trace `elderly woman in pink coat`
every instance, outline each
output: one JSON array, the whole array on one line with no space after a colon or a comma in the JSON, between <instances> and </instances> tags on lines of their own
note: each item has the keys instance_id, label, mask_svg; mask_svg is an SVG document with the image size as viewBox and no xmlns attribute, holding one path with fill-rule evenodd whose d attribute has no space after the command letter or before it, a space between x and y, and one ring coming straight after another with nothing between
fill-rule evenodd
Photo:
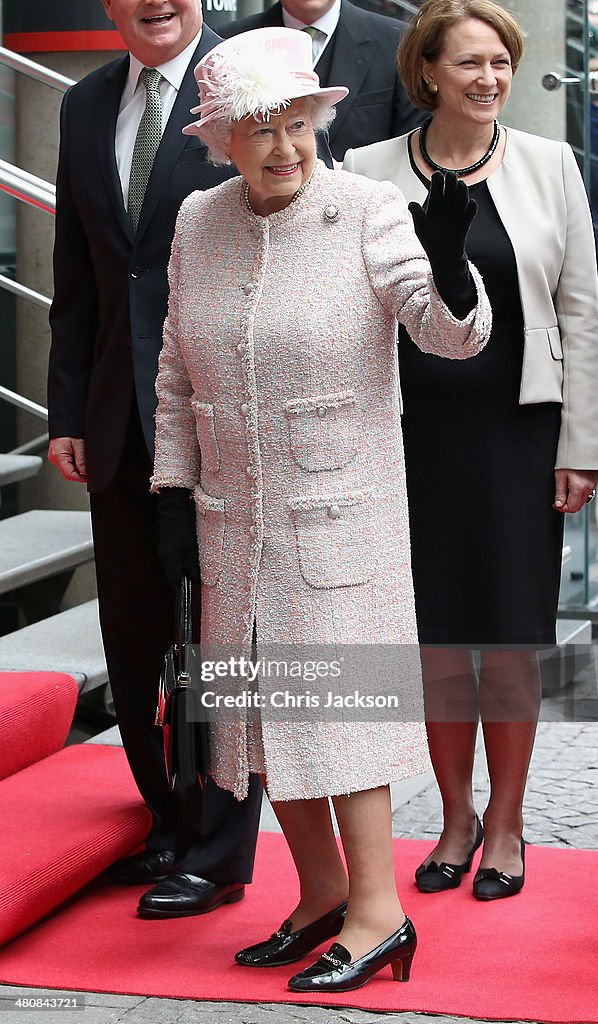
<instances>
[{"instance_id":1,"label":"elderly woman in pink coat","mask_svg":"<svg viewBox=\"0 0 598 1024\"><path fill-rule=\"evenodd\" d=\"M291 850L300 881L300 900L274 935L237 953L237 962L249 967L281 966L299 961L327 939L338 938L327 953L288 982L293 991L349 991L389 964L396 980L408 980L416 934L398 899L393 868L389 784L428 768L412 585L395 348L397 317L423 350L459 360L475 355L488 339L492 317L480 277L464 257L464 240L475 209L464 186L438 175L427 209L412 207L417 233L402 195L395 187L327 168L317 160L314 131L326 126L345 88L321 89L312 68L309 36L284 28L253 31L219 44L196 67L200 119L185 130L200 135L215 160L235 163L240 175L209 191L193 193L180 208L170 262L170 300L157 386L156 457L152 488L159 493L162 561L172 580L192 571L196 525L202 588L201 645L251 658L281 644L299 659L322 647L341 664L354 645L369 651L366 673L389 674L376 652L395 652L392 688L402 696L401 721L357 721L325 711L329 680L311 682L309 692L322 698L318 714L288 711L281 722L264 710L269 681L259 678L260 710L212 717L210 772L217 783L243 798L251 772L260 773ZM333 833L328 797L332 797L347 863L345 870ZM190 494L196 522L190 527Z\"/></svg>"}]
</instances>

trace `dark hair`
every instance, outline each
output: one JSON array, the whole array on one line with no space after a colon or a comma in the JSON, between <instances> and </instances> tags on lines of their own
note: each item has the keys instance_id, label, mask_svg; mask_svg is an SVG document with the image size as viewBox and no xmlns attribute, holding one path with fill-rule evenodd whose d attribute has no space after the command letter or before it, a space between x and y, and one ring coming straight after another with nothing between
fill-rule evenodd
<instances>
[{"instance_id":1,"label":"dark hair","mask_svg":"<svg viewBox=\"0 0 598 1024\"><path fill-rule=\"evenodd\" d=\"M446 31L460 21L470 18L479 19L494 28L510 54L512 69L514 74L522 57L524 46L523 33L514 15L492 0L425 0L419 12L414 15L402 37L397 55L397 67L403 84L411 102L420 109L434 111L438 102L436 94L430 92L422 72L422 60L436 61L443 49Z\"/></svg>"}]
</instances>

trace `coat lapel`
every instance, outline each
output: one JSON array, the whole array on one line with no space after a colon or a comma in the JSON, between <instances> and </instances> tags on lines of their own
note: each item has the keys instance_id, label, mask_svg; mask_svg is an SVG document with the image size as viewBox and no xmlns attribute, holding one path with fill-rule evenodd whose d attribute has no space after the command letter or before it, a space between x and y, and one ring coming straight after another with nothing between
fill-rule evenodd
<instances>
[{"instance_id":1,"label":"coat lapel","mask_svg":"<svg viewBox=\"0 0 598 1024\"><path fill-rule=\"evenodd\" d=\"M193 120L195 115L190 115L190 109L197 104L198 93L197 86L193 72L197 62L221 40L204 22L200 42L185 74L155 158L144 199L136 238L138 242L151 220L169 177L183 149L190 142L190 137L182 134L182 128Z\"/></svg>"},{"instance_id":2,"label":"coat lapel","mask_svg":"<svg viewBox=\"0 0 598 1024\"><path fill-rule=\"evenodd\" d=\"M129 54L107 68L105 86L98 94L96 113L98 160L106 191L113 206L116 220L126 234L132 241L133 233L124 205L121 185L115 156L115 134L120 102L129 67Z\"/></svg>"},{"instance_id":3,"label":"coat lapel","mask_svg":"<svg viewBox=\"0 0 598 1024\"><path fill-rule=\"evenodd\" d=\"M368 32L366 19L361 20L359 11L343 1L339 20L334 36L334 48L328 81L321 83L327 86L345 85L350 89L349 94L337 107L337 113L330 130L330 137L334 138L347 117L358 95L364 80L375 58L379 43Z\"/></svg>"}]
</instances>

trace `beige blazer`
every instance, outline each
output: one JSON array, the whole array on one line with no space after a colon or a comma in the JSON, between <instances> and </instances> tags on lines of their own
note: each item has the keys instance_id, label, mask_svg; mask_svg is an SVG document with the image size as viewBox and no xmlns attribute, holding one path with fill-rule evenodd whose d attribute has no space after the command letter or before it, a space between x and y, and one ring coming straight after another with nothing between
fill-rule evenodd
<instances>
[{"instance_id":1,"label":"beige blazer","mask_svg":"<svg viewBox=\"0 0 598 1024\"><path fill-rule=\"evenodd\" d=\"M598 469L598 282L594 236L586 192L570 145L508 128L503 164L488 178L488 187L515 252L524 320L524 355L520 394L520 404L558 401L563 407L556 468ZM343 168L380 181L389 180L398 186L408 200L424 201L427 191L410 164L406 135L346 153Z\"/></svg>"},{"instance_id":2,"label":"beige blazer","mask_svg":"<svg viewBox=\"0 0 598 1024\"><path fill-rule=\"evenodd\" d=\"M391 674L390 685L407 699L409 722L317 722L280 724L263 716L262 741L272 799L310 798L374 787L425 769L427 763L410 558L406 487L397 388L395 330L397 313L421 348L451 358L474 357L489 337L491 314L483 288L476 307L464 321L455 321L434 288L427 259L416 238L403 196L397 188L318 165L308 189L285 210L259 218L244 205L239 177L209 191L193 193L180 207L169 270L171 292L157 383L156 455L153 487L180 485L194 490L202 582L201 643L222 650L239 648L250 657L253 622L257 623L258 660L280 642L309 653L312 644L325 645L338 657L350 645L368 645L367 676L372 683L377 651L386 645L402 660ZM248 781L248 731L243 720L213 729L212 774L218 783L243 797Z\"/></svg>"}]
</instances>

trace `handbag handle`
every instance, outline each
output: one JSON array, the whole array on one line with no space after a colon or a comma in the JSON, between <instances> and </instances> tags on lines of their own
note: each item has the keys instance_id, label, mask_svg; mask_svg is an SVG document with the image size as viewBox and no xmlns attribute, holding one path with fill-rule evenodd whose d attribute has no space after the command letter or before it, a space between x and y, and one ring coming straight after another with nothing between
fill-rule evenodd
<instances>
[{"instance_id":1,"label":"handbag handle","mask_svg":"<svg viewBox=\"0 0 598 1024\"><path fill-rule=\"evenodd\" d=\"M177 595L176 612L176 629L174 647L174 652L177 662L178 675L187 674L187 648L192 642L192 586L190 578L186 575L181 578Z\"/></svg>"}]
</instances>

